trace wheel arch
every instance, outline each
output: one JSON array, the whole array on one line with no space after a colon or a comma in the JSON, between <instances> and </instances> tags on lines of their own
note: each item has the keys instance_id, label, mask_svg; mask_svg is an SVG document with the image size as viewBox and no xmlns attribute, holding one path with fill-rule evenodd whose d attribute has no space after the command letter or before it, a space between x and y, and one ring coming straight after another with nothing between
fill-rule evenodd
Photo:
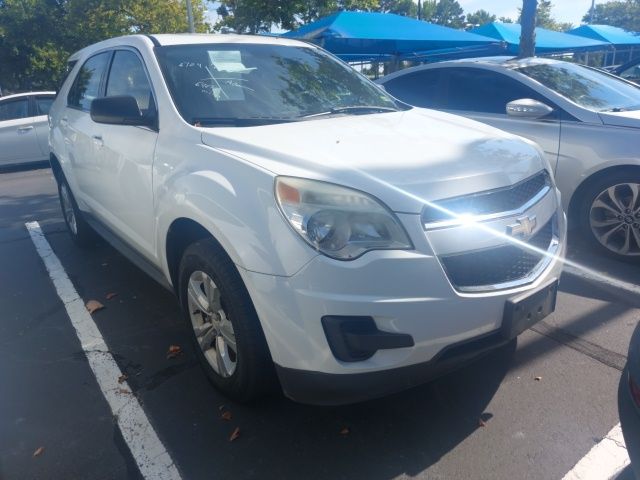
<instances>
[{"instance_id":1,"label":"wheel arch","mask_svg":"<svg viewBox=\"0 0 640 480\"><path fill-rule=\"evenodd\" d=\"M578 226L579 214L579 208L584 199L584 197L591 187L597 182L615 172L624 171L640 174L640 165L625 164L623 165L616 165L605 168L594 173L587 177L579 184L571 198L567 213L570 223L568 224L572 227Z\"/></svg>"},{"instance_id":2,"label":"wheel arch","mask_svg":"<svg viewBox=\"0 0 640 480\"><path fill-rule=\"evenodd\" d=\"M176 294L178 293L178 276L180 263L184 251L193 243L199 240L205 239L209 239L213 240L218 248L228 257L230 257L228 253L212 232L195 220L185 217L178 217L172 221L167 230L165 238L165 255L168 272L170 280Z\"/></svg>"}]
</instances>

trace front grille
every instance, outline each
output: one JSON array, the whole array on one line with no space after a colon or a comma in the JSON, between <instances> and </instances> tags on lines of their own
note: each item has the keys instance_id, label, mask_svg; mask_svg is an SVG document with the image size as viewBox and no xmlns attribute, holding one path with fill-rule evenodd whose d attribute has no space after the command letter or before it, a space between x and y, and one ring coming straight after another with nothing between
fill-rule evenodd
<instances>
[{"instance_id":1,"label":"front grille","mask_svg":"<svg viewBox=\"0 0 640 480\"><path fill-rule=\"evenodd\" d=\"M545 186L550 186L551 182L548 172L544 170L512 186L460 197L456 197L435 202L435 206L428 206L423 210L422 217L423 224L452 220L454 218L448 212L452 212L459 215L484 215L510 211L518 209L535 197Z\"/></svg>"},{"instance_id":2,"label":"front grille","mask_svg":"<svg viewBox=\"0 0 640 480\"><path fill-rule=\"evenodd\" d=\"M472 287L492 286L523 279L529 275L543 259L543 254L529 250L517 245L502 245L502 246L465 253L441 257L441 261L450 280L456 288L461 289ZM526 243L545 252L549 249L553 236L555 218L552 218L533 236Z\"/></svg>"}]
</instances>

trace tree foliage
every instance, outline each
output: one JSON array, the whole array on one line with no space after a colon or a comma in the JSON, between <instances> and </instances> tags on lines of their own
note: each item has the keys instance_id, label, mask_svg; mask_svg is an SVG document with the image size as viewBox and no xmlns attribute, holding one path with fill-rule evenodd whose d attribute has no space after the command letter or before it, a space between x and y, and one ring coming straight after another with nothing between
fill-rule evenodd
<instances>
[{"instance_id":1,"label":"tree foliage","mask_svg":"<svg viewBox=\"0 0 640 480\"><path fill-rule=\"evenodd\" d=\"M538 3L536 13L536 26L539 27L551 30L560 31L565 31L569 30L574 26L570 23L564 22L560 22L553 18L551 11L553 7L551 0L538 0ZM518 23L521 23L521 13Z\"/></svg>"},{"instance_id":2,"label":"tree foliage","mask_svg":"<svg viewBox=\"0 0 640 480\"><path fill-rule=\"evenodd\" d=\"M135 33L184 32L188 31L185 0L0 0L0 85L7 90L20 90L40 88L55 89L64 73L67 58L72 53L88 45L111 37ZM204 21L206 2L202 0L192 0L197 31L208 31L209 27Z\"/></svg>"},{"instance_id":3,"label":"tree foliage","mask_svg":"<svg viewBox=\"0 0 640 480\"><path fill-rule=\"evenodd\" d=\"M467 14L466 23L472 28L495 22L497 18L496 15L490 14L487 10L481 9L475 12Z\"/></svg>"},{"instance_id":4,"label":"tree foliage","mask_svg":"<svg viewBox=\"0 0 640 480\"><path fill-rule=\"evenodd\" d=\"M631 31L640 31L640 0L619 0L596 4L595 9L593 23L610 25L619 27ZM590 11L584 15L583 22L591 22L591 13Z\"/></svg>"}]
</instances>

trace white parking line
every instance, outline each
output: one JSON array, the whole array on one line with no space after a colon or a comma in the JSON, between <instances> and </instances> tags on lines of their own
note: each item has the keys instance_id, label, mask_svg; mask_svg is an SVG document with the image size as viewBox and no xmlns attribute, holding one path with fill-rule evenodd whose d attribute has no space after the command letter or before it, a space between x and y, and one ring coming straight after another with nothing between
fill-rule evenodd
<instances>
[{"instance_id":1,"label":"white parking line","mask_svg":"<svg viewBox=\"0 0 640 480\"><path fill-rule=\"evenodd\" d=\"M620 425L618 423L602 440L589 451L587 455L580 460L563 478L563 480L608 480L614 478L630 463Z\"/></svg>"},{"instance_id":2,"label":"white parking line","mask_svg":"<svg viewBox=\"0 0 640 480\"><path fill-rule=\"evenodd\" d=\"M49 244L37 222L30 222L25 224L37 251L44 263L58 295L62 301L80 342L89 364L106 399L116 419L121 432L144 479L173 480L180 480L181 477L173 461L150 423L139 402L126 381L118 383L122 373L107 346L99 330L67 275L62 265Z\"/></svg>"}]
</instances>

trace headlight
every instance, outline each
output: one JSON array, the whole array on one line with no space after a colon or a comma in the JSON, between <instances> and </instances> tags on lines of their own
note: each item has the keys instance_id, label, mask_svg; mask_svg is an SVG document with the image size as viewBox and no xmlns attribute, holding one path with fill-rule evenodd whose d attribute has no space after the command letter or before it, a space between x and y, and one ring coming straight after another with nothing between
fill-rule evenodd
<instances>
[{"instance_id":1,"label":"headlight","mask_svg":"<svg viewBox=\"0 0 640 480\"><path fill-rule=\"evenodd\" d=\"M370 250L391 249L409 249L414 248L404 229L391 211L376 199L362 192L333 184L293 177L277 177L275 188L277 202L285 217L297 233L315 249L332 258L343 260L355 259Z\"/></svg>"}]
</instances>

